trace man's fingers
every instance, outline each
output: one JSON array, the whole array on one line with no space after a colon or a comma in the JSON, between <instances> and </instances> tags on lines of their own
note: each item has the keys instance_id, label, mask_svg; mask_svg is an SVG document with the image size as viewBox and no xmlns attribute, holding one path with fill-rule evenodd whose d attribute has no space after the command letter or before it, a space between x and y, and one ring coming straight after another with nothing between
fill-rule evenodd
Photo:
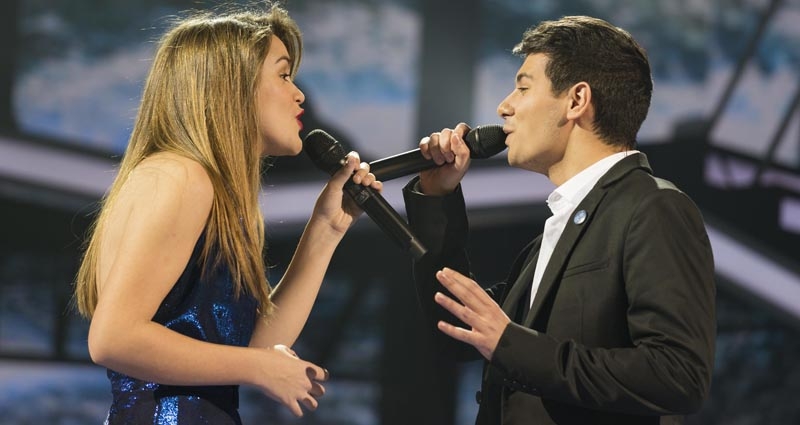
<instances>
[{"instance_id":1,"label":"man's fingers","mask_svg":"<svg viewBox=\"0 0 800 425\"><path fill-rule=\"evenodd\" d=\"M474 346L472 339L472 332L462 328L453 325L443 321L439 321L437 324L438 329L450 337L460 341Z\"/></svg>"},{"instance_id":2,"label":"man's fingers","mask_svg":"<svg viewBox=\"0 0 800 425\"><path fill-rule=\"evenodd\" d=\"M455 134L456 133L463 139L466 135L471 129L466 123L463 122L459 122L454 129Z\"/></svg>"},{"instance_id":3,"label":"man's fingers","mask_svg":"<svg viewBox=\"0 0 800 425\"><path fill-rule=\"evenodd\" d=\"M440 149L445 162L452 162L454 158L452 142L455 135L453 131L449 129L443 129L440 134L439 143Z\"/></svg>"},{"instance_id":4,"label":"man's fingers","mask_svg":"<svg viewBox=\"0 0 800 425\"><path fill-rule=\"evenodd\" d=\"M488 297L483 289L470 279L451 269L446 268L436 273L437 279L457 298L466 306L478 312L482 311L480 308Z\"/></svg>"},{"instance_id":5,"label":"man's fingers","mask_svg":"<svg viewBox=\"0 0 800 425\"><path fill-rule=\"evenodd\" d=\"M473 327L471 316L468 311L468 308L443 294L439 292L437 292L434 297L435 301L440 305L463 322Z\"/></svg>"},{"instance_id":6,"label":"man's fingers","mask_svg":"<svg viewBox=\"0 0 800 425\"><path fill-rule=\"evenodd\" d=\"M428 138L428 147L427 152L432 160L438 165L444 165L445 159L442 153L441 146L441 142L442 138L440 133L432 133Z\"/></svg>"},{"instance_id":7,"label":"man's fingers","mask_svg":"<svg viewBox=\"0 0 800 425\"><path fill-rule=\"evenodd\" d=\"M419 148L424 158L429 160L432 159L429 150L430 150L430 146L431 138L428 136L422 138L419 144Z\"/></svg>"}]
</instances>

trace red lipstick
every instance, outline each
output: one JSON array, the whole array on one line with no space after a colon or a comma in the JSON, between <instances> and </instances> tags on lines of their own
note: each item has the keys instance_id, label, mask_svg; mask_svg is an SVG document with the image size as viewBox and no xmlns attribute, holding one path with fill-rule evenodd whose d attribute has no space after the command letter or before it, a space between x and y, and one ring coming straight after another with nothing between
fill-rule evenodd
<instances>
[{"instance_id":1,"label":"red lipstick","mask_svg":"<svg viewBox=\"0 0 800 425\"><path fill-rule=\"evenodd\" d=\"M299 129L302 130L303 128L303 124L301 120L301 118L303 115L305 111L303 110L301 110L299 114L296 115L296 119L299 126Z\"/></svg>"}]
</instances>

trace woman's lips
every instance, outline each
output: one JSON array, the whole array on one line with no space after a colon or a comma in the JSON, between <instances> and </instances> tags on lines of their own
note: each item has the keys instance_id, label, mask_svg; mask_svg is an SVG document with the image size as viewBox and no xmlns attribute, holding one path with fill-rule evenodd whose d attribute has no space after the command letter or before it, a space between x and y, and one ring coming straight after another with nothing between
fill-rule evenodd
<instances>
[{"instance_id":1,"label":"woman's lips","mask_svg":"<svg viewBox=\"0 0 800 425\"><path fill-rule=\"evenodd\" d=\"M296 116L296 120L298 124L300 130L302 130L304 126L303 125L301 118L303 115L305 111L303 110L301 110Z\"/></svg>"}]
</instances>

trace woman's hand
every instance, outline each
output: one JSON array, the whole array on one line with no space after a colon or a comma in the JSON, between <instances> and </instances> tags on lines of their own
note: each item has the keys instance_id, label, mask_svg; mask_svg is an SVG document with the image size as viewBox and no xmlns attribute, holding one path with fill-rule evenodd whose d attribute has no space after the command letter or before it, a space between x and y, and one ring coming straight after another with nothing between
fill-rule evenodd
<instances>
[{"instance_id":1,"label":"woman's hand","mask_svg":"<svg viewBox=\"0 0 800 425\"><path fill-rule=\"evenodd\" d=\"M318 198L313 213L312 217L319 221L327 223L335 232L343 234L363 211L351 197L344 192L343 188L347 181L352 178L352 182L381 192L383 184L376 180L374 175L369 172L369 163L361 162L358 153L350 152L346 157L346 163L338 172L333 175Z\"/></svg>"},{"instance_id":2,"label":"woman's hand","mask_svg":"<svg viewBox=\"0 0 800 425\"><path fill-rule=\"evenodd\" d=\"M326 393L322 383L329 378L327 370L307 361L300 359L292 349L284 345L275 345L274 347L263 350L264 356L263 368L257 372L255 385L268 396L286 406L295 416L303 417L303 408L313 411L318 407L317 399Z\"/></svg>"}]
</instances>

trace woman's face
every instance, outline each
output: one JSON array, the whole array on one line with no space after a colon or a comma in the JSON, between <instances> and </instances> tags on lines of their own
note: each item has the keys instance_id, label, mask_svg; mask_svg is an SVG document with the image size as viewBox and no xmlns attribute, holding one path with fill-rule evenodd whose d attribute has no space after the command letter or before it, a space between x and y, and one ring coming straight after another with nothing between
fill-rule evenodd
<instances>
[{"instance_id":1,"label":"woman's face","mask_svg":"<svg viewBox=\"0 0 800 425\"><path fill-rule=\"evenodd\" d=\"M258 120L259 133L262 143L262 155L279 156L298 155L302 150L302 143L299 133L302 128L302 123L300 119L304 111L300 105L304 102L305 96L294 83L290 74L292 61L284 44L278 37L272 36L269 51L262 65L256 92L256 104Z\"/></svg>"}]
</instances>

